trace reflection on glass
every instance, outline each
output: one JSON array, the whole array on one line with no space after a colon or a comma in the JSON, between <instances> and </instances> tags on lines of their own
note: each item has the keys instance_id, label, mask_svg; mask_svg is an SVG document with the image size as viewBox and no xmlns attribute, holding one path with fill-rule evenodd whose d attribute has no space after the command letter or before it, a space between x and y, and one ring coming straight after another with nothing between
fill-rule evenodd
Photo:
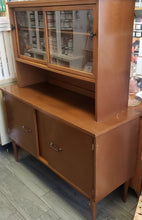
<instances>
[{"instance_id":1,"label":"reflection on glass","mask_svg":"<svg viewBox=\"0 0 142 220\"><path fill-rule=\"evenodd\" d=\"M93 72L93 41L90 37L90 33L93 32L93 10L76 10L72 11L47 11L47 21L48 29L49 43L50 63L66 67L91 73Z\"/></svg>"},{"instance_id":2,"label":"reflection on glass","mask_svg":"<svg viewBox=\"0 0 142 220\"><path fill-rule=\"evenodd\" d=\"M20 54L26 56L44 60L46 60L45 40L44 35L44 29L43 16L43 12L41 11L16 11L16 17L18 33L19 40L19 44Z\"/></svg>"}]
</instances>

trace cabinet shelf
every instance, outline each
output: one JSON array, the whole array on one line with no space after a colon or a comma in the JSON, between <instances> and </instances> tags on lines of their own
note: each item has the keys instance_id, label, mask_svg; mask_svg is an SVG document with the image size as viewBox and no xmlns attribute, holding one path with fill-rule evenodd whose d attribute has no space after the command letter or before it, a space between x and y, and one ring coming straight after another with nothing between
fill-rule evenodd
<instances>
[{"instance_id":1,"label":"cabinet shelf","mask_svg":"<svg viewBox=\"0 0 142 220\"><path fill-rule=\"evenodd\" d=\"M138 8L135 8L136 11L139 11L137 10L142 11L142 7Z\"/></svg>"},{"instance_id":2,"label":"cabinet shelf","mask_svg":"<svg viewBox=\"0 0 142 220\"><path fill-rule=\"evenodd\" d=\"M52 33L53 32L64 34L68 34L79 35L90 36L90 33L77 32L73 32L73 30L71 31L64 29L63 31L63 29L60 31L56 31L56 29L51 29Z\"/></svg>"},{"instance_id":3,"label":"cabinet shelf","mask_svg":"<svg viewBox=\"0 0 142 220\"><path fill-rule=\"evenodd\" d=\"M39 29L35 28L31 28L25 27L21 27L17 30L22 31L34 31L38 30L39 31L44 32L44 29L42 28L37 28Z\"/></svg>"},{"instance_id":4,"label":"cabinet shelf","mask_svg":"<svg viewBox=\"0 0 142 220\"><path fill-rule=\"evenodd\" d=\"M31 49L29 49L28 52L36 54L45 55L46 55L46 51L43 51L39 49L33 48Z\"/></svg>"},{"instance_id":5,"label":"cabinet shelf","mask_svg":"<svg viewBox=\"0 0 142 220\"><path fill-rule=\"evenodd\" d=\"M53 57L56 58L57 58L61 60L63 60L69 62L74 61L72 60L77 60L82 58L82 56L76 56L68 55L60 54L52 52L52 53L49 54Z\"/></svg>"}]
</instances>

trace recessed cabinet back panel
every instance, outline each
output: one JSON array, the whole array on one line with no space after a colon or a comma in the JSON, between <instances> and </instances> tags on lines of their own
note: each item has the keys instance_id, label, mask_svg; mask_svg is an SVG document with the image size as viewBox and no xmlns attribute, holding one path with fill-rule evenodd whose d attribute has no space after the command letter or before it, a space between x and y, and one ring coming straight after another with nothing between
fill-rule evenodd
<instances>
[{"instance_id":1,"label":"recessed cabinet back panel","mask_svg":"<svg viewBox=\"0 0 142 220\"><path fill-rule=\"evenodd\" d=\"M34 116L34 112L33 108L21 102L17 99L10 95L5 94L5 99L7 115L8 123L8 129L10 138L13 140L20 146L26 150L30 153L34 155L36 155L36 139L35 135Z\"/></svg>"},{"instance_id":2,"label":"recessed cabinet back panel","mask_svg":"<svg viewBox=\"0 0 142 220\"><path fill-rule=\"evenodd\" d=\"M63 176L69 180L70 182L78 187L88 195L91 195L92 178L93 160L93 155L92 146L93 138L83 132L60 121L47 116L39 112L37 114L37 119L39 131L39 153L42 158L46 159L51 167L58 172Z\"/></svg>"}]
</instances>

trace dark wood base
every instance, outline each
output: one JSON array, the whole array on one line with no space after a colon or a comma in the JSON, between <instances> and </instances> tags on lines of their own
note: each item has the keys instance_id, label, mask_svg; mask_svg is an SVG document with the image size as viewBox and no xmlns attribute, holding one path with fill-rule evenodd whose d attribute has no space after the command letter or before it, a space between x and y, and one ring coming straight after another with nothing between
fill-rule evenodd
<instances>
[{"instance_id":1,"label":"dark wood base","mask_svg":"<svg viewBox=\"0 0 142 220\"><path fill-rule=\"evenodd\" d=\"M90 204L91 210L92 220L96 220L96 202L92 200L91 202L90 200Z\"/></svg>"},{"instance_id":2,"label":"dark wood base","mask_svg":"<svg viewBox=\"0 0 142 220\"><path fill-rule=\"evenodd\" d=\"M18 146L14 143L16 142L12 142L13 149L16 162L17 161L18 163Z\"/></svg>"},{"instance_id":3,"label":"dark wood base","mask_svg":"<svg viewBox=\"0 0 142 220\"><path fill-rule=\"evenodd\" d=\"M124 203L125 202L127 201L127 198L129 186L130 181L129 180L125 182L123 188L124 186L123 191L122 199Z\"/></svg>"}]
</instances>

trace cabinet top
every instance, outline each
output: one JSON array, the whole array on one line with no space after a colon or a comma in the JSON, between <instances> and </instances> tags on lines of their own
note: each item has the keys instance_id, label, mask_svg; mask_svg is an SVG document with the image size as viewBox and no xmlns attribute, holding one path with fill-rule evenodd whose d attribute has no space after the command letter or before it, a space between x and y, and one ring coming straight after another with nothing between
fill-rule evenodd
<instances>
[{"instance_id":1,"label":"cabinet top","mask_svg":"<svg viewBox=\"0 0 142 220\"><path fill-rule=\"evenodd\" d=\"M9 7L9 8L24 7L35 7L52 6L57 6L61 5L59 6L70 5L83 5L96 4L97 0L87 0L89 1L83 0L75 0L77 1L73 0L43 0L37 1L37 0L35 1L25 1L13 2L9 2L7 3Z\"/></svg>"},{"instance_id":2,"label":"cabinet top","mask_svg":"<svg viewBox=\"0 0 142 220\"><path fill-rule=\"evenodd\" d=\"M15 85L11 85L1 88L3 92L13 96L25 103L32 106L33 108L60 120L65 121L63 122L68 123L74 127L76 127L93 136L98 136L115 128L120 125L124 124L139 117L140 113L136 113L135 109L129 109L128 111L124 111L110 118L105 121L99 122L99 123L94 120L94 111L93 106L94 100L92 99L78 94L78 95L65 89L45 83L39 84L23 88L19 88L15 83Z\"/></svg>"}]
</instances>

